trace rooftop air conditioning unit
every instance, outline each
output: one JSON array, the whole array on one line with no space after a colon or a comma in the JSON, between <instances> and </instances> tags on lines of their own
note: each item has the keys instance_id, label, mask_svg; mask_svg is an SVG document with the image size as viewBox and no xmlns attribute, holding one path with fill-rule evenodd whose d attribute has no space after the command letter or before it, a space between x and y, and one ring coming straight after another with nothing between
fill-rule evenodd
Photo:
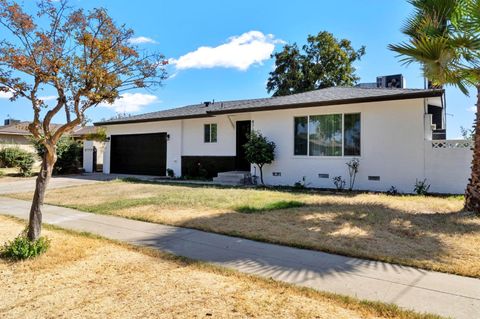
<instances>
[{"instance_id":1,"label":"rooftop air conditioning unit","mask_svg":"<svg viewBox=\"0 0 480 319\"><path fill-rule=\"evenodd\" d=\"M20 123L20 121L18 120L7 118L9 119L5 119L4 121L4 125L7 126L13 124Z\"/></svg>"},{"instance_id":2,"label":"rooftop air conditioning unit","mask_svg":"<svg viewBox=\"0 0 480 319\"><path fill-rule=\"evenodd\" d=\"M406 82L402 74L394 74L396 75L378 76L377 79L377 88L406 88Z\"/></svg>"}]
</instances>

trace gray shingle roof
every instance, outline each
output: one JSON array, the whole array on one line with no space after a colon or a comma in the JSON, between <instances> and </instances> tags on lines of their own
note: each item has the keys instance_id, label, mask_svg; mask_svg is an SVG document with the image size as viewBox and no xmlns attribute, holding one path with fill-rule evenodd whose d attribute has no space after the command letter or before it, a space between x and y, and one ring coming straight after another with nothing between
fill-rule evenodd
<instances>
[{"instance_id":1,"label":"gray shingle roof","mask_svg":"<svg viewBox=\"0 0 480 319\"><path fill-rule=\"evenodd\" d=\"M30 122L24 121L20 121L7 125L0 126L0 134L5 135L15 135L30 136L31 134L29 130L28 129ZM51 124L50 127L51 130L54 131L59 128L63 124ZM79 125L73 132L77 132L78 129L82 129ZM92 129L93 131L93 127L91 127Z\"/></svg>"},{"instance_id":2,"label":"gray shingle roof","mask_svg":"<svg viewBox=\"0 0 480 319\"><path fill-rule=\"evenodd\" d=\"M168 120L185 118L206 117L212 116L216 114L222 114L259 111L266 110L291 108L345 104L379 101L406 99L441 96L444 90L432 89L425 90L421 89L365 88L353 87L332 87L286 96L255 99L215 102L206 107L203 103L138 115L95 123L95 125L104 125L137 122L142 122Z\"/></svg>"},{"instance_id":3,"label":"gray shingle roof","mask_svg":"<svg viewBox=\"0 0 480 319\"><path fill-rule=\"evenodd\" d=\"M22 135L27 136L31 134L28 130L28 128L29 122L16 122L8 125L0 126L0 134L11 135Z\"/></svg>"}]
</instances>

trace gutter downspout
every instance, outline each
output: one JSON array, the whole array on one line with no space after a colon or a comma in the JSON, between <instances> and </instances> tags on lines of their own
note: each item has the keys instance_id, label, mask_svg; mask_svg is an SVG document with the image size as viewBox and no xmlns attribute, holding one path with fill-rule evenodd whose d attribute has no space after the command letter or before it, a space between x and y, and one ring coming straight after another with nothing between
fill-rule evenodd
<instances>
[{"instance_id":1,"label":"gutter downspout","mask_svg":"<svg viewBox=\"0 0 480 319\"><path fill-rule=\"evenodd\" d=\"M424 105L424 109L423 128L423 141L424 139L423 146L423 178L425 179L427 178L426 173L426 147L428 140L427 142L426 135L426 116L428 113L428 107L427 98L424 98L423 101Z\"/></svg>"},{"instance_id":2,"label":"gutter downspout","mask_svg":"<svg viewBox=\"0 0 480 319\"><path fill-rule=\"evenodd\" d=\"M446 97L446 91L444 91L441 101L443 110L444 111L443 118L443 128L445 131L445 136L447 132L446 133L447 126L446 128L447 123L446 119L447 113L446 106L447 108ZM446 135L445 138L447 138Z\"/></svg>"},{"instance_id":3,"label":"gutter downspout","mask_svg":"<svg viewBox=\"0 0 480 319\"><path fill-rule=\"evenodd\" d=\"M179 176L182 176L182 159L184 152L184 120L182 119L180 123L180 155L179 162L180 172Z\"/></svg>"}]
</instances>

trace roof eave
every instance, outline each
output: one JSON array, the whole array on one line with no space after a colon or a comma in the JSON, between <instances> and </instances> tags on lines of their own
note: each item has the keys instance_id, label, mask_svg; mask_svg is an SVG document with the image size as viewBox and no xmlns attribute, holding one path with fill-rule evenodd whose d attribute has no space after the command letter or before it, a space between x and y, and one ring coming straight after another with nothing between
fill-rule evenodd
<instances>
[{"instance_id":1,"label":"roof eave","mask_svg":"<svg viewBox=\"0 0 480 319\"><path fill-rule=\"evenodd\" d=\"M201 118L212 117L212 115L206 113L204 114L191 115L181 116L176 116L160 118L141 119L127 120L119 121L97 122L93 123L94 126L106 126L110 125L129 124L139 123L152 122L168 121L172 120L187 119Z\"/></svg>"},{"instance_id":2,"label":"roof eave","mask_svg":"<svg viewBox=\"0 0 480 319\"><path fill-rule=\"evenodd\" d=\"M123 120L103 122L95 122L93 126L102 126L128 124L151 122L157 122L175 120L213 117L215 115L263 111L299 108L321 106L362 103L401 100L421 98L440 97L444 94L444 89L437 89L435 90L423 91L407 93L402 93L385 96L378 96L355 98L303 103L293 103L289 104L247 108L243 108L206 111L206 113L193 115L175 116L160 118L139 119L129 120Z\"/></svg>"},{"instance_id":3,"label":"roof eave","mask_svg":"<svg viewBox=\"0 0 480 319\"><path fill-rule=\"evenodd\" d=\"M0 131L0 135L7 135L24 136L29 136L32 134L28 132L23 133L17 132L19 133L11 132L4 132Z\"/></svg>"},{"instance_id":4,"label":"roof eave","mask_svg":"<svg viewBox=\"0 0 480 319\"><path fill-rule=\"evenodd\" d=\"M350 104L374 102L388 101L435 97L441 97L444 93L443 89L439 90L424 92L417 92L398 94L387 96L380 96L346 99L325 101L319 102L297 103L280 105L276 105L260 107L237 109L233 109L206 111L210 114L215 115L235 113L239 113L263 111L289 109L322 106L330 106L346 104Z\"/></svg>"}]
</instances>

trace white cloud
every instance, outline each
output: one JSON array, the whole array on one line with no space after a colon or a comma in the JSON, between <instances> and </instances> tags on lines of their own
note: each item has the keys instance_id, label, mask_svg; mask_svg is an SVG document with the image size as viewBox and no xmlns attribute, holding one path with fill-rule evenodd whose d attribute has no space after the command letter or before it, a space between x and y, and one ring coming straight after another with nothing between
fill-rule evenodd
<instances>
[{"instance_id":1,"label":"white cloud","mask_svg":"<svg viewBox=\"0 0 480 319\"><path fill-rule=\"evenodd\" d=\"M0 91L0 99L7 99L11 98L13 94L10 92L8 92Z\"/></svg>"},{"instance_id":2,"label":"white cloud","mask_svg":"<svg viewBox=\"0 0 480 319\"><path fill-rule=\"evenodd\" d=\"M172 79L176 77L178 75L178 71L176 72L172 73L174 74L169 74L168 77L168 79Z\"/></svg>"},{"instance_id":3,"label":"white cloud","mask_svg":"<svg viewBox=\"0 0 480 319\"><path fill-rule=\"evenodd\" d=\"M50 96L41 96L37 98L44 101L50 101L58 99L58 96L52 95L48 95Z\"/></svg>"},{"instance_id":4,"label":"white cloud","mask_svg":"<svg viewBox=\"0 0 480 319\"><path fill-rule=\"evenodd\" d=\"M153 44L157 43L156 41L150 38L142 36L137 37L131 38L127 41L130 42L132 44Z\"/></svg>"},{"instance_id":5,"label":"white cloud","mask_svg":"<svg viewBox=\"0 0 480 319\"><path fill-rule=\"evenodd\" d=\"M148 94L138 93L123 93L113 104L105 103L100 104L100 106L114 109L118 113L125 113L136 112L140 110L141 108L151 104L158 101L157 96Z\"/></svg>"},{"instance_id":6,"label":"white cloud","mask_svg":"<svg viewBox=\"0 0 480 319\"><path fill-rule=\"evenodd\" d=\"M283 43L283 41L274 38L274 35L270 34L266 35L259 31L250 31L238 36L234 36L229 38L226 43L213 47L203 46L176 59L170 59L170 63L175 65L177 69L184 69L197 68L197 69L218 67L229 68L234 68L240 70L247 70L251 65L260 64L265 60L269 59L277 43Z\"/></svg>"},{"instance_id":7,"label":"white cloud","mask_svg":"<svg viewBox=\"0 0 480 319\"><path fill-rule=\"evenodd\" d=\"M476 106L472 106L472 107L467 108L467 111L475 113L477 110Z\"/></svg>"}]
</instances>

